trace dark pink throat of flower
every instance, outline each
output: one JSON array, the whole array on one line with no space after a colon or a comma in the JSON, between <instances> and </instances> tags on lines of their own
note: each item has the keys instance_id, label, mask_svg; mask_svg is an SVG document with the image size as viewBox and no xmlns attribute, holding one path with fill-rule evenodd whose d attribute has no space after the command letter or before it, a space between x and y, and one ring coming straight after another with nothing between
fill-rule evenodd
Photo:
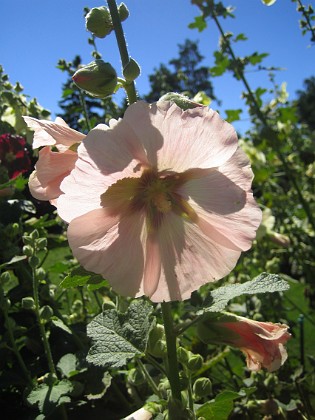
<instances>
[{"instance_id":1,"label":"dark pink throat of flower","mask_svg":"<svg viewBox=\"0 0 315 420\"><path fill-rule=\"evenodd\" d=\"M131 214L135 212L144 212L149 229L154 231L159 227L163 219L164 215L172 211L178 215L193 222L197 221L198 217L196 213L184 198L177 192L180 187L191 178L189 171L179 174L168 174L150 169L145 169L140 178L125 178L118 181L108 188L106 192L101 195L101 205L107 208L114 214Z\"/></svg>"}]
</instances>

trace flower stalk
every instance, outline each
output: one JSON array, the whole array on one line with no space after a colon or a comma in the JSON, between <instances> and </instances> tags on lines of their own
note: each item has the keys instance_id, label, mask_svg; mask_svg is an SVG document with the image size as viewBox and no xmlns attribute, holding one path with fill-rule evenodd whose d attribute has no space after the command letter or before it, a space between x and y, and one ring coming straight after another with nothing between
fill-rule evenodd
<instances>
[{"instance_id":1,"label":"flower stalk","mask_svg":"<svg viewBox=\"0 0 315 420\"><path fill-rule=\"evenodd\" d=\"M126 42L122 27L121 21L118 10L117 5L115 0L108 0L108 5L112 20L118 47L119 49L122 65L123 68L125 68L129 62L130 58L128 51ZM137 95L134 82L133 81L124 84L123 86L127 94L129 105L137 101Z\"/></svg>"},{"instance_id":2,"label":"flower stalk","mask_svg":"<svg viewBox=\"0 0 315 420\"><path fill-rule=\"evenodd\" d=\"M13 330L12 325L10 321L8 310L8 306L7 299L5 295L5 293L1 285L0 286L0 299L4 317L5 323L5 325L7 329L10 342L11 346L10 350L11 349L15 355L18 362L28 384L28 385L32 387L33 383L32 379L28 370L20 353L16 343Z\"/></svg>"},{"instance_id":3,"label":"flower stalk","mask_svg":"<svg viewBox=\"0 0 315 420\"><path fill-rule=\"evenodd\" d=\"M39 328L41 337L43 344L48 365L50 373L57 376L57 374L53 360L52 355L45 328L40 315L39 295L38 286L38 280L36 275L36 271L35 267L32 267L33 290L34 304L34 310Z\"/></svg>"},{"instance_id":4,"label":"flower stalk","mask_svg":"<svg viewBox=\"0 0 315 420\"><path fill-rule=\"evenodd\" d=\"M214 21L223 39L231 58L235 65L234 70L235 74L241 79L246 89L249 98L251 102L256 115L268 131L269 138L272 142L273 147L277 153L287 176L296 191L297 194L306 214L311 225L315 230L315 220L308 203L305 199L291 167L280 149L277 134L269 125L265 115L261 110L245 76L243 69L238 65L239 61L234 52L230 42L223 29L214 11L210 15Z\"/></svg>"},{"instance_id":5,"label":"flower stalk","mask_svg":"<svg viewBox=\"0 0 315 420\"><path fill-rule=\"evenodd\" d=\"M168 364L167 369L168 377L170 384L173 399L181 401L181 396L179 374L177 355L176 339L176 335L174 327L171 309L171 304L168 302L162 302L161 305L165 331L166 340L167 348L167 360Z\"/></svg>"}]
</instances>

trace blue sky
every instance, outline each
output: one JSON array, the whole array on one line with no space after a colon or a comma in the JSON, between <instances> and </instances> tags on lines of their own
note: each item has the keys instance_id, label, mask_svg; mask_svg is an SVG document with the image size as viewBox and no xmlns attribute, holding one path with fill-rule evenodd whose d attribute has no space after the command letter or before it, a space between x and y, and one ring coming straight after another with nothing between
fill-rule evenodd
<instances>
[{"instance_id":1,"label":"blue sky","mask_svg":"<svg viewBox=\"0 0 315 420\"><path fill-rule=\"evenodd\" d=\"M59 59L63 58L70 62L76 54L81 55L84 63L92 62L91 49L87 42L88 36L84 25L83 6L94 7L105 4L100 0L53 0L1 0L0 7L2 22L0 41L0 62L9 76L12 83L18 81L24 86L26 94L37 98L42 105L52 111L53 115L58 112L58 101L61 96L61 86L67 76L55 67ZM223 29L237 34L242 32L247 35L248 41L236 44L236 50L239 55L246 55L257 51L270 53L263 65L280 67L286 69L276 74L276 80L279 84L286 80L291 99L295 96L296 90L301 89L305 78L314 75L315 46L310 47L310 35L302 36L298 23L299 16L295 4L288 0L279 0L271 7L264 6L260 0L223 0L223 4L236 6L235 19L222 20ZM178 45L188 38L199 41L200 52L206 57L202 65L214 65L213 52L217 49L219 36L216 27L210 21L207 29L201 33L187 27L199 13L197 7L190 4L190 0L124 0L130 11L130 17L123 24L128 43L130 55L140 63L143 72L137 82L137 87L140 94L145 94L149 89L148 76L161 62L165 63L178 55ZM243 86L230 75L213 79L215 93L222 102L222 110L242 107L243 103L240 98ZM109 60L119 73L120 69L119 57L114 34L96 42L105 62ZM253 72L247 74L252 87L271 87L267 72Z\"/></svg>"}]
</instances>

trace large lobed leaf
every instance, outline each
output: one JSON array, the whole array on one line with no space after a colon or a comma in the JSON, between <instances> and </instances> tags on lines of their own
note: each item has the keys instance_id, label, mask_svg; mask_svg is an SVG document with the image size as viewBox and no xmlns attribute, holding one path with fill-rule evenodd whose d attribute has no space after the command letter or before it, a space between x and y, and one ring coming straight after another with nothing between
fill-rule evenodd
<instances>
[{"instance_id":1,"label":"large lobed leaf","mask_svg":"<svg viewBox=\"0 0 315 420\"><path fill-rule=\"evenodd\" d=\"M118 312L114 309L108 310L94 318L88 326L87 330L88 336L92 339L94 343L89 352L87 359L92 364L109 368L119 368L125 365L127 361L136 356L144 353L147 345L148 338L152 323L150 316L153 307L147 302L142 300L138 300L131 303L126 313L122 313Z\"/></svg>"},{"instance_id":2,"label":"large lobed leaf","mask_svg":"<svg viewBox=\"0 0 315 420\"><path fill-rule=\"evenodd\" d=\"M211 291L210 298L210 304L202 310L197 313L199 315L205 312L220 312L225 308L230 300L236 297L247 294L270 293L284 291L289 289L289 284L278 275L274 274L262 273L252 280L241 284L233 284L221 287L215 290Z\"/></svg>"}]
</instances>

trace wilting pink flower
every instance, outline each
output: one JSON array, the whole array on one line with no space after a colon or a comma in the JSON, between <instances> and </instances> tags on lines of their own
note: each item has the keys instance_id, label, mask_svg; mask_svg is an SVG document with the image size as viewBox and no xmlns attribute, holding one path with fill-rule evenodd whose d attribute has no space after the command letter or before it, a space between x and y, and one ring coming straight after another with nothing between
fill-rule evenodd
<instances>
[{"instance_id":1,"label":"wilting pink flower","mask_svg":"<svg viewBox=\"0 0 315 420\"><path fill-rule=\"evenodd\" d=\"M283 324L276 324L268 322L259 322L231 314L225 314L216 319L213 319L213 314L209 314L199 323L197 329L199 337L206 343L219 343L228 345L239 348L246 356L247 367L251 370L255 371L264 368L271 372L277 370L287 360L287 352L284 346L291 336L288 332L288 326Z\"/></svg>"},{"instance_id":2,"label":"wilting pink flower","mask_svg":"<svg viewBox=\"0 0 315 420\"><path fill-rule=\"evenodd\" d=\"M75 144L81 142L85 135L78 132L72 129L58 116L54 122L46 120L40 120L30 117L23 117L26 123L30 129L34 130L33 149L44 146L39 152L39 158L35 167L35 171L31 175L29 181L29 187L32 195L39 200L50 200L54 201L61 193L60 188L60 183L71 171L74 167L75 162L77 158L77 154L75 148L71 149ZM57 150L52 152L52 146Z\"/></svg>"},{"instance_id":3,"label":"wilting pink flower","mask_svg":"<svg viewBox=\"0 0 315 420\"><path fill-rule=\"evenodd\" d=\"M242 251L249 249L261 219L261 212L256 204L251 191L252 173L248 159L238 146L236 133L231 125L221 119L217 113L204 107L183 111L176 105L169 102L158 102L152 105L142 102L138 102L128 107L123 119L110 121L110 127L101 124L91 131L78 148L78 159L72 172L62 182L60 187L64 194L60 195L57 202L57 209L60 216L69 223L68 240L75 256L86 269L103 275L111 284L115 291L123 295L136 297L147 294L155 302L187 299L193 291L209 281L215 281L227 275L234 267Z\"/></svg>"},{"instance_id":4,"label":"wilting pink flower","mask_svg":"<svg viewBox=\"0 0 315 420\"><path fill-rule=\"evenodd\" d=\"M8 133L0 135L0 160L1 164L7 169L9 178L12 179L16 178L20 174L22 174L31 170L31 162L30 158L29 153L26 147L26 141L23 137Z\"/></svg>"}]
</instances>

